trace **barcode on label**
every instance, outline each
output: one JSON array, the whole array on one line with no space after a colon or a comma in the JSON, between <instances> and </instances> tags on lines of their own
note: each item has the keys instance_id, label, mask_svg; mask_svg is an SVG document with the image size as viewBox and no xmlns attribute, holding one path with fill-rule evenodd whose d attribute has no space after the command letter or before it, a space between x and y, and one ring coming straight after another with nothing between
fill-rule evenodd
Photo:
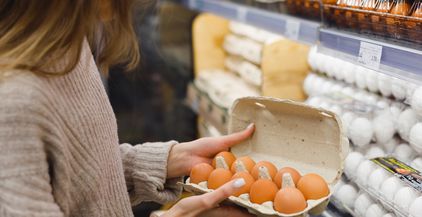
<instances>
[{"instance_id":1,"label":"barcode on label","mask_svg":"<svg viewBox=\"0 0 422 217\"><path fill-rule=\"evenodd\" d=\"M380 66L382 54L382 46L365 42L360 42L360 47L358 59L357 62L369 68L376 70L378 70Z\"/></svg>"}]
</instances>

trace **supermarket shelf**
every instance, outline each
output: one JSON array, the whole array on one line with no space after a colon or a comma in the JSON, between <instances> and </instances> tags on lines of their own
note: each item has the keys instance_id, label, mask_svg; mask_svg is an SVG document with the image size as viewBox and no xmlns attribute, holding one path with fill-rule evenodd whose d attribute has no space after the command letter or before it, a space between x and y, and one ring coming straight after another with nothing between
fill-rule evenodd
<instances>
[{"instance_id":1,"label":"supermarket shelf","mask_svg":"<svg viewBox=\"0 0 422 217\"><path fill-rule=\"evenodd\" d=\"M422 50L415 49L396 45L391 43L383 42L366 38L349 33L344 33L336 30L320 29L320 43L317 51L328 55L342 58L347 61L350 61L356 64L362 65L393 76L404 79L409 79L419 83L422 82ZM376 50L380 53L378 55ZM368 43L370 48L368 49Z\"/></svg>"},{"instance_id":2,"label":"supermarket shelf","mask_svg":"<svg viewBox=\"0 0 422 217\"><path fill-rule=\"evenodd\" d=\"M182 0L183 4L191 9L211 13L225 17L231 20L234 20L245 23L279 34L283 35L288 38L297 41L308 44L315 44L318 39L318 29L320 24L316 22L293 17L288 15L271 12L226 1L206 0Z\"/></svg>"},{"instance_id":3,"label":"supermarket shelf","mask_svg":"<svg viewBox=\"0 0 422 217\"><path fill-rule=\"evenodd\" d=\"M204 118L208 122L214 126L221 134L227 134L228 130L227 126L228 118L228 110L217 105L209 98L208 94L199 90L194 84L190 84L188 87L187 101L192 110L196 113Z\"/></svg>"}]
</instances>

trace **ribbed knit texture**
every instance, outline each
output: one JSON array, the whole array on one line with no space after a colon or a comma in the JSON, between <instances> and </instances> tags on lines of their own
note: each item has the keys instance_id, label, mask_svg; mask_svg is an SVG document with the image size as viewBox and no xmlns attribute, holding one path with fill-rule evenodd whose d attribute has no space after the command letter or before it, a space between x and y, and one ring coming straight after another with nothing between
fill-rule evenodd
<instances>
[{"instance_id":1,"label":"ribbed knit texture","mask_svg":"<svg viewBox=\"0 0 422 217\"><path fill-rule=\"evenodd\" d=\"M37 217L57 216L92 217L118 217L133 216L131 206L136 205L143 201L155 201L161 203L177 199L182 189L175 184L180 179L166 180L168 154L171 148L177 142L149 143L133 146L127 144L119 145L118 141L116 120L89 47L85 41L80 61L75 69L67 75L55 77L41 77L29 72L12 72L13 76L0 81L0 217L14 216Z\"/></svg>"}]
</instances>

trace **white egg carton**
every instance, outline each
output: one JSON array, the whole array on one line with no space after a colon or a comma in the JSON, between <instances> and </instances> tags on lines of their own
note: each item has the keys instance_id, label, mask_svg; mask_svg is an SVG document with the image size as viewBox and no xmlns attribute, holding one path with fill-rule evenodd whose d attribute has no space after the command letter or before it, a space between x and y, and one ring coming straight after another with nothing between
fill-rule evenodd
<instances>
[{"instance_id":1,"label":"white egg carton","mask_svg":"<svg viewBox=\"0 0 422 217\"><path fill-rule=\"evenodd\" d=\"M256 128L253 137L231 148L231 152L238 157L249 156L256 161L266 160L273 163L279 168L289 166L297 169L301 174L316 173L322 176L329 183L330 191L341 177L344 159L349 147L348 139L344 134L338 118L334 113L321 109L310 107L304 104L291 101L264 97L246 97L236 101L230 110L229 132L237 132L247 127L250 123L254 123ZM293 216L304 217L308 214L317 215L323 212L329 201L329 196L313 201L308 201L308 207L302 212L288 215L277 212L269 206L254 204L245 198L231 197L227 200L246 208L255 215L264 217L287 216ZM210 191L204 183L200 185L193 184L188 181L182 185L188 191L200 194Z\"/></svg>"},{"instance_id":2,"label":"white egg carton","mask_svg":"<svg viewBox=\"0 0 422 217\"><path fill-rule=\"evenodd\" d=\"M261 64L263 45L264 47L264 45L248 38L242 37L237 36L232 34L227 34L229 35L226 35L224 40L223 47L225 51L232 55L240 56L251 62L255 63L256 64Z\"/></svg>"}]
</instances>

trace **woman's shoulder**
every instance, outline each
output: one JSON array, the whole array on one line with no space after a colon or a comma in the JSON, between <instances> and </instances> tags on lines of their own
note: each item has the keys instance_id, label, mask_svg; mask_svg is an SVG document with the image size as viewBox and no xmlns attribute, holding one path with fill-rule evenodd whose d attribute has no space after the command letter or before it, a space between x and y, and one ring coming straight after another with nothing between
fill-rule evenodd
<instances>
[{"instance_id":1,"label":"woman's shoulder","mask_svg":"<svg viewBox=\"0 0 422 217\"><path fill-rule=\"evenodd\" d=\"M1 72L0 77L0 107L12 109L16 106L16 109L28 106L32 109L39 107L37 106L45 103L45 94L46 88L43 88L44 84L42 78L29 71L17 70L13 70L15 71Z\"/></svg>"}]
</instances>

